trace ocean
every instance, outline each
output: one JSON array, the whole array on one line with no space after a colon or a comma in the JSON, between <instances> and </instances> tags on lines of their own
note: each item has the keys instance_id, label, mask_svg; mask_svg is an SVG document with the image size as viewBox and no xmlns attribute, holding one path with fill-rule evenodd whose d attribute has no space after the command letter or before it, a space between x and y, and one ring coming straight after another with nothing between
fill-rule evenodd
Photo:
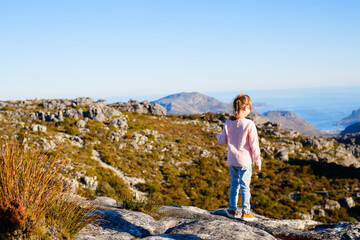
<instances>
[{"instance_id":1,"label":"ocean","mask_svg":"<svg viewBox=\"0 0 360 240\"><path fill-rule=\"evenodd\" d=\"M335 123L350 115L352 111L360 108L360 86L355 87L344 87L312 88L290 89L268 90L254 90L243 92L239 91L225 92L209 92L204 94L215 98L223 102L231 102L237 94L242 93L248 94L252 99L253 103L264 103L265 106L256 108L260 113L271 111L284 110L294 112L296 115L310 123L321 131L334 131L344 129L344 126L336 126Z\"/></svg>"}]
</instances>

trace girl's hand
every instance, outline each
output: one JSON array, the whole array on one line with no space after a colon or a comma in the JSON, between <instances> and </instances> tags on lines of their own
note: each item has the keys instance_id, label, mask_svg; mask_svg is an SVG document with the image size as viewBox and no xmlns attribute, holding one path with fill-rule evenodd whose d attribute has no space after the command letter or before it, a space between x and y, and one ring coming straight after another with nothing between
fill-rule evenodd
<instances>
[{"instance_id":1,"label":"girl's hand","mask_svg":"<svg viewBox=\"0 0 360 240\"><path fill-rule=\"evenodd\" d=\"M257 166L257 172L260 172L261 170L261 166Z\"/></svg>"}]
</instances>

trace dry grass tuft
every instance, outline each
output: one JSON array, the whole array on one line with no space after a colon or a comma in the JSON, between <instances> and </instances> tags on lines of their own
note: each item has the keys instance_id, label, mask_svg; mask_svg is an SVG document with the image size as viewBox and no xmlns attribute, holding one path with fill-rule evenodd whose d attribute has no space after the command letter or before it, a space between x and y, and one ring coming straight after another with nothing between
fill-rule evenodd
<instances>
[{"instance_id":1,"label":"dry grass tuft","mask_svg":"<svg viewBox=\"0 0 360 240\"><path fill-rule=\"evenodd\" d=\"M66 162L59 157L59 154L53 156L42 153L39 148L27 148L21 145L15 139L9 142L5 139L0 139L0 221L2 226L0 230L0 238L12 238L12 233L20 231L23 235L30 236L39 229L43 229L52 226L56 226L63 237L61 238L70 238L76 234L81 228L94 221L100 216L93 214L96 206L87 203L81 199L74 197L70 198L67 190L65 187L62 176L60 172Z\"/></svg>"}]
</instances>

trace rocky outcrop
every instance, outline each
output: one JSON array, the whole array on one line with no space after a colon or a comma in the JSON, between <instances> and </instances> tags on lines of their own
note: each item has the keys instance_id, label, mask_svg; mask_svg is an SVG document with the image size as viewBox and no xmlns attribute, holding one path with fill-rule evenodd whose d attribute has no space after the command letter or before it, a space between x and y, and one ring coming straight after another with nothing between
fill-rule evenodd
<instances>
[{"instance_id":1,"label":"rocky outcrop","mask_svg":"<svg viewBox=\"0 0 360 240\"><path fill-rule=\"evenodd\" d=\"M60 122L64 121L64 118L68 117L76 119L85 118L90 119L96 121L105 121L113 117L123 115L119 111L107 105L101 101L94 102L91 98L78 98L74 100L62 99L45 100L38 105L49 111L43 111L31 112L29 115L30 121L34 121L39 120L39 121ZM85 111L81 107L85 107L89 109Z\"/></svg>"},{"instance_id":2,"label":"rocky outcrop","mask_svg":"<svg viewBox=\"0 0 360 240\"><path fill-rule=\"evenodd\" d=\"M338 143L344 147L342 148L344 148L349 151L355 156L358 158L360 157L360 133L356 133L358 134L347 134L344 136L340 136L335 138Z\"/></svg>"},{"instance_id":3,"label":"rocky outcrop","mask_svg":"<svg viewBox=\"0 0 360 240\"><path fill-rule=\"evenodd\" d=\"M41 103L38 105L41 107L43 107L47 109L53 109L64 110L69 107L86 106L92 105L94 102L91 98L87 97L78 97L78 98L73 100L65 99L53 99L45 100Z\"/></svg>"},{"instance_id":4,"label":"rocky outcrop","mask_svg":"<svg viewBox=\"0 0 360 240\"><path fill-rule=\"evenodd\" d=\"M158 115L162 116L167 114L167 113L166 109L157 103L151 103L147 101L140 102L136 100L131 100L126 103L120 102L112 104L110 105L113 107L119 110L123 111L140 113L141 114L147 114Z\"/></svg>"},{"instance_id":5,"label":"rocky outcrop","mask_svg":"<svg viewBox=\"0 0 360 240\"><path fill-rule=\"evenodd\" d=\"M99 102L97 103L91 104L88 111L84 113L84 117L86 117L95 121L101 122L106 120L107 118L111 118L115 116L119 116L122 115L119 111L113 108L108 106L104 103L103 102Z\"/></svg>"},{"instance_id":6,"label":"rocky outcrop","mask_svg":"<svg viewBox=\"0 0 360 240\"><path fill-rule=\"evenodd\" d=\"M166 217L156 220L147 214L121 209L121 204L112 199L103 197L88 199L99 204L99 209L102 213L103 219L97 223L89 225L78 233L75 237L76 240L95 239L99 240L106 239L144 239L148 240L157 239L174 239L178 240L193 239L199 240L204 239L214 240L223 239L247 239L252 240L265 239L301 239L305 240L338 239L360 239L360 223L356 222L352 223L324 224L310 220L281 220L271 219L255 214L257 219L253 222L245 222L238 219L231 219L226 217L224 208L212 211L207 211L196 207L188 206L162 206L158 209L158 213Z\"/></svg>"}]
</instances>

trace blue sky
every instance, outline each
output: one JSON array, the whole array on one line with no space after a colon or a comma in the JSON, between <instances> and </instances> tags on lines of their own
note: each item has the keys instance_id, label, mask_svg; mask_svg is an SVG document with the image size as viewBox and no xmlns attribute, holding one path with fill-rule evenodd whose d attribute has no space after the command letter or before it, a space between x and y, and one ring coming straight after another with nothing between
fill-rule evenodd
<instances>
[{"instance_id":1,"label":"blue sky","mask_svg":"<svg viewBox=\"0 0 360 240\"><path fill-rule=\"evenodd\" d=\"M237 91L313 87L360 86L360 0L354 0L220 0L160 0L96 1L86 0L36 1L10 1L0 0L0 99L55 98L74 98L78 96L86 96L97 98L149 95L163 96L184 91L193 92Z\"/></svg>"}]
</instances>

